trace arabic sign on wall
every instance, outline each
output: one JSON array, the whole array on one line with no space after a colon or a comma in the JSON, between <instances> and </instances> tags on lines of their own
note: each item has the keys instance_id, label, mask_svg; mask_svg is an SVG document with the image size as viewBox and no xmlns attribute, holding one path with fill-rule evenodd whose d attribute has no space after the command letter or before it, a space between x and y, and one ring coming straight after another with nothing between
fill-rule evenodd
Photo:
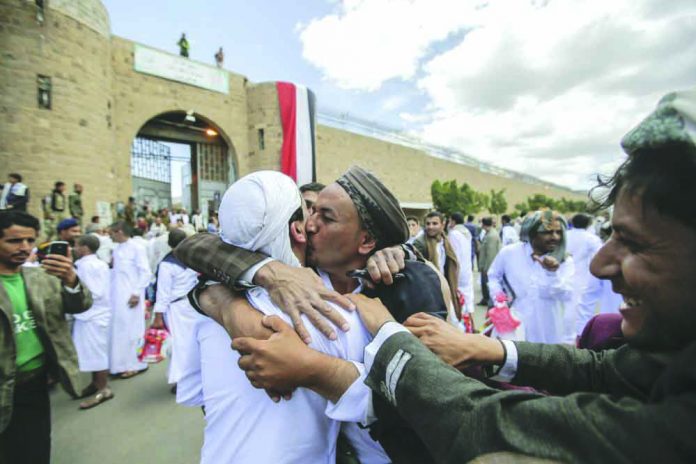
<instances>
[{"instance_id":1,"label":"arabic sign on wall","mask_svg":"<svg viewBox=\"0 0 696 464\"><path fill-rule=\"evenodd\" d=\"M195 62L189 59L170 54L137 44L134 44L134 67L135 71L156 76L210 90L226 94L229 92L229 77L227 72L221 69Z\"/></svg>"}]
</instances>

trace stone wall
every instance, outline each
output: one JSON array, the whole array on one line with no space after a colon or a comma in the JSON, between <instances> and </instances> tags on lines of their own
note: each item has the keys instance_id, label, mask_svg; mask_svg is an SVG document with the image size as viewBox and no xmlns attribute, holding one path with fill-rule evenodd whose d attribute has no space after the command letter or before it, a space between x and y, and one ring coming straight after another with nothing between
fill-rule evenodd
<instances>
[{"instance_id":1,"label":"stone wall","mask_svg":"<svg viewBox=\"0 0 696 464\"><path fill-rule=\"evenodd\" d=\"M50 192L56 179L68 183L70 192L75 181L85 186L84 199L87 217L96 210L96 201L113 199L116 192L113 185L114 174L110 160L110 152L113 142L110 118L111 92L110 39L82 22L80 17L75 18L49 8L45 13L43 23L37 22L37 8L34 2L2 0L0 4L0 42L2 46L2 63L0 67L0 164L3 178L9 172L20 172L31 191L30 212L40 215L40 198ZM50 76L52 85L52 109L42 109L38 107L37 86L37 75ZM102 16L92 21L108 24L108 18L99 1L93 0L92 14Z\"/></svg>"},{"instance_id":2,"label":"stone wall","mask_svg":"<svg viewBox=\"0 0 696 464\"><path fill-rule=\"evenodd\" d=\"M570 191L525 183L515 179L511 179L484 173L475 168L436 158L427 155L421 151L411 148L325 126L319 125L317 129L317 173L318 181L329 184L352 165L359 165L375 173L395 194L401 202L416 203L431 202L430 187L434 180L448 181L454 179L460 183L467 182L476 190L487 192L505 188L509 209L512 210L514 204L522 201L532 194L540 193L555 197L583 199L583 195L576 194Z\"/></svg>"}]
</instances>

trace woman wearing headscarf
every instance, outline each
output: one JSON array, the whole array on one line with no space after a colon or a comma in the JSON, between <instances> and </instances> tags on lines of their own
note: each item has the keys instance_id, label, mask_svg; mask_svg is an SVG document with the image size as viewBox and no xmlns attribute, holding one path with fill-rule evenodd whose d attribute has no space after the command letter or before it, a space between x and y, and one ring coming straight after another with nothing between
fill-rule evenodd
<instances>
[{"instance_id":1,"label":"woman wearing headscarf","mask_svg":"<svg viewBox=\"0 0 696 464\"><path fill-rule=\"evenodd\" d=\"M506 296L513 315L521 321L523 329L523 339L527 341L547 343L575 343L575 308L573 304L573 288L572 281L575 271L572 259L566 252L566 220L558 213L547 208L533 213L524 220L521 230L521 242L503 248L494 260L488 272L488 284L491 297L495 300L502 292Z\"/></svg>"}]
</instances>

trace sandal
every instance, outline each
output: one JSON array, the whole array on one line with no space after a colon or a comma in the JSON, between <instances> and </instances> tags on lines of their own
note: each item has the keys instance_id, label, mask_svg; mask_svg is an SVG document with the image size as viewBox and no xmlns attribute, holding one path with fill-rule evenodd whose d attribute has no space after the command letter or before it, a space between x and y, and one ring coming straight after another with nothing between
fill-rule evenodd
<instances>
[{"instance_id":1,"label":"sandal","mask_svg":"<svg viewBox=\"0 0 696 464\"><path fill-rule=\"evenodd\" d=\"M136 376L139 374L146 372L149 368L150 367L145 367L147 368L137 371L127 371L119 375L118 378L123 379L128 379Z\"/></svg>"},{"instance_id":2,"label":"sandal","mask_svg":"<svg viewBox=\"0 0 696 464\"><path fill-rule=\"evenodd\" d=\"M92 408L97 406L108 400L112 399L114 396L113 392L107 387L99 392L93 397L79 404L79 410L84 410Z\"/></svg>"}]
</instances>

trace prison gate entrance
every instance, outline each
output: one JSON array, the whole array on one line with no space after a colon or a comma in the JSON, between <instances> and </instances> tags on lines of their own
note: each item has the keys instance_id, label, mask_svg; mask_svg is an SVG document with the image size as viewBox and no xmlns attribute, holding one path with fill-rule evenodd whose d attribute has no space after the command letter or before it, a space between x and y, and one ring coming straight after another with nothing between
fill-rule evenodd
<instances>
[{"instance_id":1,"label":"prison gate entrance","mask_svg":"<svg viewBox=\"0 0 696 464\"><path fill-rule=\"evenodd\" d=\"M218 127L200 115L191 112L175 111L161 114L149 120L138 132L132 143L131 152L131 171L133 195L140 206L147 204L155 211L163 208L182 207L190 211L200 210L205 217L218 210L221 198L226 189L236 178L236 172L233 153ZM172 192L177 192L180 196L173 198Z\"/></svg>"}]
</instances>

